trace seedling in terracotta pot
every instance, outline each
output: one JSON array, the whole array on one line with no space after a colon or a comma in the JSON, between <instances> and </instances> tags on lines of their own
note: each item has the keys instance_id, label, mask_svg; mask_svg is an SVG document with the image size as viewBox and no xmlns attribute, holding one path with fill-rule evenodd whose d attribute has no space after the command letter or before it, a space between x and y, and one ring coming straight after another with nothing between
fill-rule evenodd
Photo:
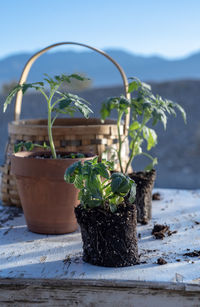
<instances>
[{"instance_id":1,"label":"seedling in terracotta pot","mask_svg":"<svg viewBox=\"0 0 200 307\"><path fill-rule=\"evenodd\" d=\"M69 183L73 183L80 191L79 194L80 205L75 210L76 217L81 229L83 244L83 260L92 264L105 266L116 267L133 265L138 263L138 253L136 229L137 220L135 203L136 187L135 182L129 177L121 173L114 173L110 176L110 170L112 170L111 163L105 161L99 162L97 157L92 160L83 163L77 162L72 165L66 170L64 179Z\"/></svg>"},{"instance_id":2,"label":"seedling in terracotta pot","mask_svg":"<svg viewBox=\"0 0 200 307\"><path fill-rule=\"evenodd\" d=\"M49 147L45 144L41 145L30 142L21 142L15 146L16 153L11 156L11 172L15 175L19 194L28 227L33 232L48 234L61 234L74 231L77 227L77 222L74 213L74 207L78 205L78 190L73 186L65 182L63 177L66 169L68 167L76 161L83 162L92 158L90 154L75 153L56 151L53 138L52 128L56 119L59 114L67 114L73 116L75 111L79 111L87 118L92 111L88 106L86 101L76 95L59 91L60 86L65 82L69 83L72 78L82 80L83 78L75 74L69 76L63 75L52 78L48 76L44 77L44 82L40 82L19 84L14 88L8 96L4 104L4 113L7 107L11 103L12 99L18 91L26 92L30 88L40 92L43 95L47 105ZM42 147L50 148L50 151L31 152L27 151L17 152L22 149L31 150L38 146ZM45 84L49 85L49 94L46 93Z\"/></svg>"},{"instance_id":3,"label":"seedling in terracotta pot","mask_svg":"<svg viewBox=\"0 0 200 307\"><path fill-rule=\"evenodd\" d=\"M116 152L116 156L122 173L128 174L131 167L136 156L143 155L149 158L151 162L145 169L145 172L133 172L130 176L137 182L137 196L138 222L146 223L151 217L151 203L152 193L155 177L155 171L153 168L157 162L157 158L151 156L149 152L157 143L157 135L154 129L149 127L150 122L154 127L158 122L162 122L165 130L166 128L168 115L172 115L176 116L176 109L180 111L185 122L186 122L186 115L184 109L179 104L163 98L161 96L152 94L150 85L142 83L138 78L131 78L131 81L129 85L129 93L133 93L135 94L130 100L123 96L108 98L103 104L101 110L101 117L103 121L110 116L112 110L117 110L118 142L118 149L110 149ZM120 126L125 114L127 114L130 109L130 114L131 120L127 135L122 138L120 131ZM130 141L129 147L130 151L129 158L125 166L122 165L123 157L122 146L128 137ZM146 151L141 147L145 140L146 142ZM147 206L145 207L144 199L147 199Z\"/></svg>"},{"instance_id":4,"label":"seedling in terracotta pot","mask_svg":"<svg viewBox=\"0 0 200 307\"><path fill-rule=\"evenodd\" d=\"M82 115L86 118L88 118L90 113L94 113L88 106L88 102L82 98L76 95L66 92L62 92L58 89L65 83L70 83L71 79L84 80L86 79L76 74L73 74L68 76L63 74L59 76L52 78L45 74L44 82L25 83L21 85L17 84L8 95L4 104L4 112L6 111L7 107L11 102L13 98L17 93L18 91L22 91L23 95L30 88L40 92L44 97L46 101L47 105L48 127L48 135L50 148L53 158L55 159L57 158L52 132L52 128L55 121L59 114L64 114L72 116L77 111L81 112ZM46 93L45 82L49 87L49 95ZM54 101L53 99L56 94L56 98ZM54 114L54 116L51 115Z\"/></svg>"}]
</instances>

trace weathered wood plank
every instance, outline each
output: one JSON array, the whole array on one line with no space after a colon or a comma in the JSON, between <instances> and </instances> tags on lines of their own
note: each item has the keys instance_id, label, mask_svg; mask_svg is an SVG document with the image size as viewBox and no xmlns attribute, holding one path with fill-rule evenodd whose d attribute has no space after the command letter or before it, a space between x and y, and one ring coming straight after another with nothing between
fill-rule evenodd
<instances>
[{"instance_id":1,"label":"weathered wood plank","mask_svg":"<svg viewBox=\"0 0 200 307\"><path fill-rule=\"evenodd\" d=\"M63 281L41 280L11 280L0 280L0 306L19 306L28 306L32 305L39 306L89 306L128 306L153 307L162 305L162 307L169 306L183 307L184 306L200 306L200 291L195 292L195 286L192 291L188 290L186 285L181 285L179 290L174 290L172 285L158 285L153 283L144 285L140 283L135 284L131 283L124 284L124 287L118 285L114 282L108 282L106 287L103 282L93 281L82 281L82 282L73 280Z\"/></svg>"},{"instance_id":2,"label":"weathered wood plank","mask_svg":"<svg viewBox=\"0 0 200 307\"><path fill-rule=\"evenodd\" d=\"M191 258L183 255L188 250L200 250L200 191L169 190L159 189L161 200L153 202L153 220L147 225L138 225L139 242L139 250L142 264L125 268L106 268L89 265L82 261L82 244L79 230L72 234L56 236L49 236L36 234L29 232L26 226L23 214L16 208L0 207L0 306L109 306L163 306L200 306L200 257ZM177 233L167 236L162 240L156 240L151 233L154 223L168 224L173 232L176 229ZM159 267L157 263L158 257L163 257L168 263Z\"/></svg>"}]
</instances>

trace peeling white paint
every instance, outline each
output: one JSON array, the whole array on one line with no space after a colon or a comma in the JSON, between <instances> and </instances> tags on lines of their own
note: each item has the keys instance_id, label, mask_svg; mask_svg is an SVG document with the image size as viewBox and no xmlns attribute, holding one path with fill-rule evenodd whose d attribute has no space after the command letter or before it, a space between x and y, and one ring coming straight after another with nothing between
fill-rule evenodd
<instances>
[{"instance_id":1,"label":"peeling white paint","mask_svg":"<svg viewBox=\"0 0 200 307\"><path fill-rule=\"evenodd\" d=\"M156 189L155 192L161 192L162 200L153 202L153 218L149 225L138 225L138 232L142 236L138 240L141 257L141 262L146 261L146 263L130 267L120 268L107 268L90 265L83 262L81 258L82 247L81 236L79 231L72 234L64 235L41 235L29 232L26 226L23 215L5 223L0 228L0 278L21 278L58 279L110 280L123 281L167 282L198 284L200 285L200 257L191 258L183 255L187 251L200 250L200 221L200 190L193 191L164 189ZM177 230L177 233L162 240L155 240L151 234L154 223L166 224L170 226L170 231ZM161 266L155 263L159 257L164 258L168 263ZM0 219L4 219L3 210L0 214ZM175 261L180 258L180 262Z\"/></svg>"}]
</instances>

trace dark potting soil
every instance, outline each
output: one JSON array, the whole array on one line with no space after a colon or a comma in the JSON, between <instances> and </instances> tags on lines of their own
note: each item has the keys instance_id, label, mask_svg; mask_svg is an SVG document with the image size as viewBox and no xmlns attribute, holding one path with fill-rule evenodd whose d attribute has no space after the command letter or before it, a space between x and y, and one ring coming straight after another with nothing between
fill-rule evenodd
<instances>
[{"instance_id":1,"label":"dark potting soil","mask_svg":"<svg viewBox=\"0 0 200 307\"><path fill-rule=\"evenodd\" d=\"M77 220L81 228L81 232L83 244L83 261L96 265L108 267L119 267L135 265L139 263L136 227L137 226L136 209L135 205L119 206L118 211L114 213L97 208L86 210L80 204L75 210Z\"/></svg>"},{"instance_id":2,"label":"dark potting soil","mask_svg":"<svg viewBox=\"0 0 200 307\"><path fill-rule=\"evenodd\" d=\"M153 193L152 198L152 200L161 200L161 196L160 193L156 192L158 193Z\"/></svg>"},{"instance_id":3,"label":"dark potting soil","mask_svg":"<svg viewBox=\"0 0 200 307\"><path fill-rule=\"evenodd\" d=\"M135 181L137 185L136 192L136 198L137 216L137 220L139 223L146 224L148 223L152 216L152 189L153 189L156 176L156 172L154 169L148 172L134 172L131 174L129 174L130 178L134 180Z\"/></svg>"},{"instance_id":4,"label":"dark potting soil","mask_svg":"<svg viewBox=\"0 0 200 307\"><path fill-rule=\"evenodd\" d=\"M76 153L74 153L58 152L57 155L57 159L69 159L69 158L71 159L84 158L92 156L93 155L88 154ZM51 153L47 152L43 151L45 152L39 152L39 155L37 152L32 155L31 155L27 158L33 158L33 157L37 159L53 159L53 157Z\"/></svg>"},{"instance_id":5,"label":"dark potting soil","mask_svg":"<svg viewBox=\"0 0 200 307\"><path fill-rule=\"evenodd\" d=\"M156 239L163 239L165 237L165 233L169 230L169 226L165 225L155 224L153 230L152 229L152 234L154 235Z\"/></svg>"},{"instance_id":6,"label":"dark potting soil","mask_svg":"<svg viewBox=\"0 0 200 307\"><path fill-rule=\"evenodd\" d=\"M152 233L156 239L162 239L167 236L171 236L173 234L177 233L177 230L171 231L169 226L167 225L155 224L153 229L152 232Z\"/></svg>"},{"instance_id":7,"label":"dark potting soil","mask_svg":"<svg viewBox=\"0 0 200 307\"><path fill-rule=\"evenodd\" d=\"M195 257L199 257L200 255L200 249L199 251L197 250L192 251L194 252L189 252L182 255L184 256Z\"/></svg>"},{"instance_id":8,"label":"dark potting soil","mask_svg":"<svg viewBox=\"0 0 200 307\"><path fill-rule=\"evenodd\" d=\"M157 259L157 264L162 265L167 264L167 261L161 257Z\"/></svg>"}]
</instances>

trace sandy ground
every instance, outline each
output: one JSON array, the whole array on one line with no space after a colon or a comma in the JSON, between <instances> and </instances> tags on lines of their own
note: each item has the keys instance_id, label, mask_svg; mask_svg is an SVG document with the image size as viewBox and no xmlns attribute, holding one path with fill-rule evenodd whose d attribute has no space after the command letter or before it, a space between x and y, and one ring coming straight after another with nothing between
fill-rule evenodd
<instances>
[{"instance_id":1,"label":"sandy ground","mask_svg":"<svg viewBox=\"0 0 200 307\"><path fill-rule=\"evenodd\" d=\"M180 115L175 118L169 118L166 132L160 124L156 128L159 143L151 152L152 155L158 157L157 174L156 187L174 188L195 189L200 187L200 178L199 174L200 168L200 123L199 119L200 115L200 81L175 81L177 82L155 83L151 83L153 92L180 103L185 109L187 113L187 125L184 125L183 121ZM29 94L24 97L23 101L22 114L21 118L42 118L46 117L46 107L45 102L41 102L41 98L39 95ZM112 87L114 88L93 89L82 92L82 96L92 103L92 109L95 111L93 117L99 117L99 111L101 106L101 102L107 97L123 93L122 87ZM0 111L0 164L4 163L4 150L8 138L7 129L7 123L13 120L14 103L5 114ZM149 162L141 158L136 158L133 164L134 170L141 170ZM0 96L1 110L2 110L4 98Z\"/></svg>"}]
</instances>

